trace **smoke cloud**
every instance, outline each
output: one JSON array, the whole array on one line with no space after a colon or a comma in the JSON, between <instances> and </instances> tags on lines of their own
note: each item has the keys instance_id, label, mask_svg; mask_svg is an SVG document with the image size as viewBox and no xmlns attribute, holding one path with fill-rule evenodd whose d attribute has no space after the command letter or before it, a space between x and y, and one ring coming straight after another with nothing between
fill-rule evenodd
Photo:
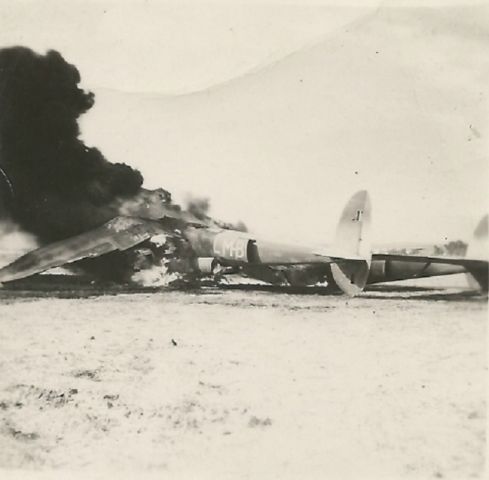
<instances>
[{"instance_id":1,"label":"smoke cloud","mask_svg":"<svg viewBox=\"0 0 489 480\"><path fill-rule=\"evenodd\" d=\"M57 51L51 50L42 56L25 47L12 47L0 50L0 204L2 217L7 216L43 244L76 235L102 224L119 214L121 199L130 198L140 191L144 179L139 172L127 165L109 162L97 148L86 146L79 137L78 118L94 105L94 94L80 88L80 74L76 67L70 64ZM125 253L116 252L104 257L81 262L81 266L87 271L106 278L119 279L125 276L130 260Z\"/></svg>"},{"instance_id":2,"label":"smoke cloud","mask_svg":"<svg viewBox=\"0 0 489 480\"><path fill-rule=\"evenodd\" d=\"M94 105L94 95L79 88L80 74L76 67L68 63L58 52L51 50L44 55L40 55L25 47L13 47L0 50L0 166L13 187L13 200L10 204L12 217L23 228L44 242L57 240L78 234L104 222L117 214L115 207L111 204L116 197L128 197L138 192L143 182L142 174L127 165L110 163L98 149L86 146L79 137L78 118ZM4 191L6 182L2 183Z\"/></svg>"},{"instance_id":3,"label":"smoke cloud","mask_svg":"<svg viewBox=\"0 0 489 480\"><path fill-rule=\"evenodd\" d=\"M52 50L42 55L24 47L0 48L0 217L7 217L43 244L60 240L88 231L119 215L150 208L153 201L171 203L171 194L162 189L152 192L142 188L143 178L140 172L125 164L109 162L98 149L84 144L80 137L78 119L94 105L94 94L80 88L80 74L76 67L68 62L56 51ZM148 242L141 251L148 250L151 255L146 256L137 251L114 252L98 258L86 259L76 264L100 277L119 280L131 278L136 266L146 258L151 258L154 248ZM171 258L166 259L169 266L182 271L182 266L173 267L179 258L188 260L191 256L187 243L175 233L168 236L164 251L169 250ZM188 203L189 211L201 219L209 219L210 200L193 198ZM212 223L223 228L247 229L242 223L233 224L214 221Z\"/></svg>"},{"instance_id":4,"label":"smoke cloud","mask_svg":"<svg viewBox=\"0 0 489 480\"><path fill-rule=\"evenodd\" d=\"M210 220L211 218L209 215L211 204L210 199L205 197L198 197L190 196L186 198L185 206L186 210L197 218L201 220ZM221 220L212 219L212 222L221 228L235 230L244 232L248 232L247 226L241 221L234 223L219 221Z\"/></svg>"}]
</instances>

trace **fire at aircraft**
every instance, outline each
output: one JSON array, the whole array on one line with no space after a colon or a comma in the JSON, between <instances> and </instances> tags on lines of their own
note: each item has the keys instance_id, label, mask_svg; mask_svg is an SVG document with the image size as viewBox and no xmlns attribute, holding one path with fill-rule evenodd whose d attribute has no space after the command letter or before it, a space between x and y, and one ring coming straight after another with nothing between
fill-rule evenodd
<instances>
[{"instance_id":1,"label":"fire at aircraft","mask_svg":"<svg viewBox=\"0 0 489 480\"><path fill-rule=\"evenodd\" d=\"M341 215L333 245L320 251L306 246L285 245L261 240L244 232L246 227L220 223L208 217L208 200L191 200L186 211L173 203L169 192L163 189L151 191L143 188L142 174L128 165L109 162L98 149L86 146L80 138L78 118L94 105L94 95L79 88L80 75L75 66L67 63L56 50L39 55L24 47L13 47L0 50L0 165L1 205L11 219L45 246L26 254L0 270L0 283L21 279L57 266L70 265L104 278L124 281L145 279L144 273L157 269L171 275L189 278L235 272L275 284L308 285L326 281L329 285L351 295L358 293L369 283L466 271L487 291L487 260L478 249L475 255L457 258L372 252L369 240L371 209L368 195L364 190L352 196ZM487 224L479 237L487 239Z\"/></svg>"}]
</instances>

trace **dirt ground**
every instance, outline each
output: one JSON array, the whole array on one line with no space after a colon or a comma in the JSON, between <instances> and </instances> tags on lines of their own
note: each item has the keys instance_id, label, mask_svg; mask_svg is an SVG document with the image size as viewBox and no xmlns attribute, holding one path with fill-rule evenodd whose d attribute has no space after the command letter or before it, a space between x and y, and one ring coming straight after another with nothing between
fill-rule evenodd
<instances>
[{"instance_id":1,"label":"dirt ground","mask_svg":"<svg viewBox=\"0 0 489 480\"><path fill-rule=\"evenodd\" d=\"M406 478L483 478L486 444L487 298L455 288L445 290L425 288L376 289L352 300L341 296L301 295L255 290L248 290L120 293L112 296L93 290L84 295L68 294L53 296L26 291L0 291L0 465L2 478L47 477L55 472L61 478L105 476L135 477L137 471L154 478L227 478L231 479L292 478Z\"/></svg>"}]
</instances>

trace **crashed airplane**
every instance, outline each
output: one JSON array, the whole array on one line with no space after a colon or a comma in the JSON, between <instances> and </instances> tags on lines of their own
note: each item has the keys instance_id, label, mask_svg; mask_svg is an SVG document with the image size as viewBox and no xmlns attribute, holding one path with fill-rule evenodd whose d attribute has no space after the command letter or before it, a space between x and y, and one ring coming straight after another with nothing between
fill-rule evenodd
<instances>
[{"instance_id":1,"label":"crashed airplane","mask_svg":"<svg viewBox=\"0 0 489 480\"><path fill-rule=\"evenodd\" d=\"M11 222L35 237L42 246L0 269L0 285L18 280L61 266L106 280L148 284L143 277L154 271L173 273L186 283L203 278L219 278L228 273L235 273L279 285L305 286L323 284L351 295L357 294L369 283L462 272L466 272L487 291L487 222L465 258L411 255L372 251L369 237L371 214L367 192L359 192L350 199L340 219L335 240L331 247L321 249L268 242L213 220L195 209L185 212L171 202L170 193L162 189L151 191L143 188L144 180L140 172L126 164L109 162L98 148L85 145L80 136L79 118L94 106L94 94L80 88L81 75L76 66L68 63L59 52L51 50L42 56L24 46L0 48L0 111L4 113L0 118L0 219L4 213ZM161 175L166 167L161 163Z\"/></svg>"},{"instance_id":2,"label":"crashed airplane","mask_svg":"<svg viewBox=\"0 0 489 480\"><path fill-rule=\"evenodd\" d=\"M261 240L244 232L222 228L208 217L199 218L173 205L158 190L141 192L144 198L122 205L120 211L125 213L90 231L45 246L24 255L0 270L0 284L25 278L50 269L117 252L131 251L134 255L135 270L167 265L170 272L185 273L201 276L213 276L235 273L277 285L307 286L327 283L329 290L339 290L350 296L357 295L369 284L466 272L482 291L488 291L488 261L487 257L488 219L484 217L475 231L473 240L465 257L436 256L372 251L370 243L371 207L368 192L360 191L352 196L345 207L338 223L335 240L331 247L320 250L303 246L288 245ZM181 239L179 251L172 251L169 258L167 237L176 235Z\"/></svg>"}]
</instances>

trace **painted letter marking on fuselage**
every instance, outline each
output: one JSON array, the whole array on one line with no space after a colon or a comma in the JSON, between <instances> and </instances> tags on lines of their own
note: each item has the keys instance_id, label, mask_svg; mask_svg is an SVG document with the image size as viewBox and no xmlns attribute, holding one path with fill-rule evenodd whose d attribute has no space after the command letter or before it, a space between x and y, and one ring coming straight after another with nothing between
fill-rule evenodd
<instances>
[{"instance_id":1,"label":"painted letter marking on fuselage","mask_svg":"<svg viewBox=\"0 0 489 480\"><path fill-rule=\"evenodd\" d=\"M246 261L246 248L248 241L248 239L241 237L237 237L230 232L223 232L215 237L213 245L214 253L217 257L231 260L242 261Z\"/></svg>"}]
</instances>

